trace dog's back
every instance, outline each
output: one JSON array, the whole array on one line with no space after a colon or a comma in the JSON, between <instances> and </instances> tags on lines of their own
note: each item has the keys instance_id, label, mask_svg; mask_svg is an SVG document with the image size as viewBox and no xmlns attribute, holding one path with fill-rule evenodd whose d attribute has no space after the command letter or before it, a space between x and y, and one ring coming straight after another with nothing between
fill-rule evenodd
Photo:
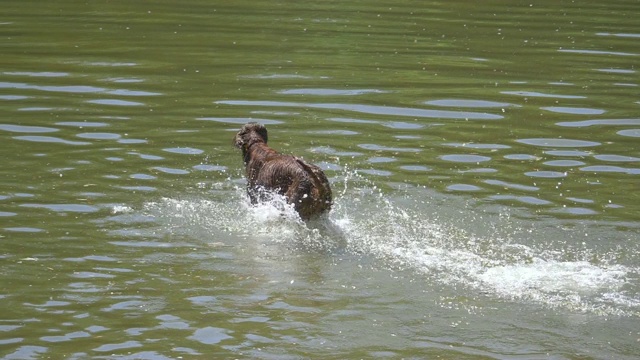
<instances>
[{"instance_id":1,"label":"dog's back","mask_svg":"<svg viewBox=\"0 0 640 360\"><path fill-rule=\"evenodd\" d=\"M302 199L297 199L297 203L293 197L288 197L294 205L300 216L304 219L310 218L314 215L327 212L331 209L332 203L332 194L328 179L322 170L317 166L306 162L299 158L295 158L296 162L303 168L308 178L309 187L302 189L298 189L295 194L302 194ZM308 194L307 198L304 194Z\"/></svg>"}]
</instances>

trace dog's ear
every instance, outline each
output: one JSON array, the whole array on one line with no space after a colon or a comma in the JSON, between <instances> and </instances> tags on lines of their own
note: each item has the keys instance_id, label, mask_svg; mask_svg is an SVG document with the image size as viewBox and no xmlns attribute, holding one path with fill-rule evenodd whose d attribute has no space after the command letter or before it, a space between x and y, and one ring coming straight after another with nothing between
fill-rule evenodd
<instances>
[{"instance_id":1,"label":"dog's ear","mask_svg":"<svg viewBox=\"0 0 640 360\"><path fill-rule=\"evenodd\" d=\"M255 125L255 131L264 141L266 144L268 141L268 133L266 127L263 125L258 123L254 123Z\"/></svg>"}]
</instances>

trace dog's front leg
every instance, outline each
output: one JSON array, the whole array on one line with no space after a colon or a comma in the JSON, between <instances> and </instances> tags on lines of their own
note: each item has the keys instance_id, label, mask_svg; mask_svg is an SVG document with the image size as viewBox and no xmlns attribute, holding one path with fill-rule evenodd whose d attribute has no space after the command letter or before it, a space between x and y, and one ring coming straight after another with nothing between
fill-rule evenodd
<instances>
[{"instance_id":1,"label":"dog's front leg","mask_svg":"<svg viewBox=\"0 0 640 360\"><path fill-rule=\"evenodd\" d=\"M256 189L255 185L248 184L247 187L247 192L250 202L252 205L256 205L258 203L259 199L258 189Z\"/></svg>"}]
</instances>

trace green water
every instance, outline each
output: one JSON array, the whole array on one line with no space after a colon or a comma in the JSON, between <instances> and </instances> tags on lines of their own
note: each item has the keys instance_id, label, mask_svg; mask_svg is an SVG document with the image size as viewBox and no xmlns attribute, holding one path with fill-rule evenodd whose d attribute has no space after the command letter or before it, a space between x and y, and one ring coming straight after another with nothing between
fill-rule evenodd
<instances>
[{"instance_id":1,"label":"green water","mask_svg":"<svg viewBox=\"0 0 640 360\"><path fill-rule=\"evenodd\" d=\"M640 351L640 196L637 190L640 174L639 5L636 1L446 2L233 2L229 4L193 0L144 2L4 1L0 15L0 186L1 285L0 356L7 359L108 358L153 359L202 358L298 359L302 358L635 359ZM336 204L326 223L306 225L268 203L252 209L244 196L241 156L230 144L234 133L249 120L266 124L272 147L319 164L331 179Z\"/></svg>"}]
</instances>

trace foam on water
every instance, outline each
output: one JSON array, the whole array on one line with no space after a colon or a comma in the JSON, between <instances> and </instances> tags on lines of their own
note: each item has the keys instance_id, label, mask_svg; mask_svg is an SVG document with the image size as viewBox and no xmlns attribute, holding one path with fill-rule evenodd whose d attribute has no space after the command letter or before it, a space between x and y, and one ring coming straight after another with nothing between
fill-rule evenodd
<instances>
[{"instance_id":1,"label":"foam on water","mask_svg":"<svg viewBox=\"0 0 640 360\"><path fill-rule=\"evenodd\" d=\"M619 263L617 253L594 255L595 249L576 251L574 247L552 246L547 243L562 243L563 239L548 241L544 247L520 234L516 236L516 229L479 235L455 225L446 219L446 215L437 215L443 208L429 204L429 199L414 200L414 207L385 194L353 173L348 173L341 181L333 181L335 206L328 217L312 224L305 224L283 198L275 196L272 201L255 206L250 205L241 187L232 182L214 184L211 190L189 199L165 198L145 205L146 212L171 231L216 241L221 239L210 239L222 233L229 239L243 239L259 246L283 244L298 251L317 250L333 251L375 259L382 266L413 271L426 282L466 288L470 295L490 296L507 300L541 304L547 307L603 315L640 316L640 301L637 297L639 268ZM458 216L478 216L454 210ZM496 219L488 218L480 221L490 222Z\"/></svg>"}]
</instances>

